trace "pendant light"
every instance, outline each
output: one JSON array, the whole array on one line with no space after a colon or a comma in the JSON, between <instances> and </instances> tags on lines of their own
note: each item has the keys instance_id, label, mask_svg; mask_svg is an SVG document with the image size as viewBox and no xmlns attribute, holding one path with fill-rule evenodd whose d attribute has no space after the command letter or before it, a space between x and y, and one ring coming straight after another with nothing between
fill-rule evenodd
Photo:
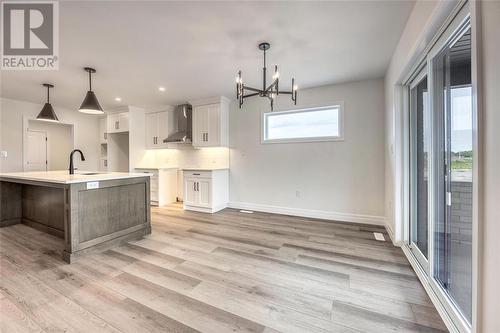
<instances>
[{"instance_id":1,"label":"pendant light","mask_svg":"<svg viewBox=\"0 0 500 333\"><path fill-rule=\"evenodd\" d=\"M89 90L86 95L84 100L81 105L79 109L80 112L90 114L103 114L104 112L98 101L97 97L96 96L92 90L92 81L91 77L92 73L94 73L97 71L95 69L88 67L86 67L83 69L89 73Z\"/></svg>"},{"instance_id":2,"label":"pendant light","mask_svg":"<svg viewBox=\"0 0 500 333\"><path fill-rule=\"evenodd\" d=\"M47 101L38 115L36 119L39 120L54 122L58 122L59 121L51 104L50 103L50 97L49 90L54 87L54 85L46 83L44 83L43 86L47 87Z\"/></svg>"}]
</instances>

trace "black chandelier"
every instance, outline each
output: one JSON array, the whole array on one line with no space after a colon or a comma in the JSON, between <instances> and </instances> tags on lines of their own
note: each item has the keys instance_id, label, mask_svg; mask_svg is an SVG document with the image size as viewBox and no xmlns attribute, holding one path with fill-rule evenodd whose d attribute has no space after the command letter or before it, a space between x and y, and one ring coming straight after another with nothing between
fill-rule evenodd
<instances>
[{"instance_id":1,"label":"black chandelier","mask_svg":"<svg viewBox=\"0 0 500 333\"><path fill-rule=\"evenodd\" d=\"M279 91L279 74L277 64L274 68L273 82L268 87L266 80L266 52L270 47L270 43L264 42L259 44L259 49L263 51L263 82L262 89L258 89L243 85L241 69L238 73L236 80L236 91L240 110L245 98L255 96L266 97L270 100L271 110L272 112L275 98L280 94L287 94L291 95L291 98L296 106L297 100L297 86L295 83L294 78L292 78L292 91ZM246 90L251 92L245 95Z\"/></svg>"}]
</instances>

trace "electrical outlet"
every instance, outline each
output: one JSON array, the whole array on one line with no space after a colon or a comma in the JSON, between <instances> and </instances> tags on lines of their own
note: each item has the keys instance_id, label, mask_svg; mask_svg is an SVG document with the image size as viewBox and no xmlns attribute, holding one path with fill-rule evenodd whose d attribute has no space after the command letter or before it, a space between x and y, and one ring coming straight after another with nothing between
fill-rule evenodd
<instances>
[{"instance_id":1,"label":"electrical outlet","mask_svg":"<svg viewBox=\"0 0 500 333\"><path fill-rule=\"evenodd\" d=\"M297 198L300 198L301 196L301 194L299 190L298 191L297 189L295 194Z\"/></svg>"},{"instance_id":2,"label":"electrical outlet","mask_svg":"<svg viewBox=\"0 0 500 333\"><path fill-rule=\"evenodd\" d=\"M7 151L0 151L0 158L7 158L8 154Z\"/></svg>"}]
</instances>

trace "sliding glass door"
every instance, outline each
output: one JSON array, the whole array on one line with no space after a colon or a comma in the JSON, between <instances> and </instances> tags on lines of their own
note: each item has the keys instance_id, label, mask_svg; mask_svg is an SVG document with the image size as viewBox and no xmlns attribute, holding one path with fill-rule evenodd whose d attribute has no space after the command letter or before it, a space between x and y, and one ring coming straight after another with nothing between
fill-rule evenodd
<instances>
[{"instance_id":1,"label":"sliding glass door","mask_svg":"<svg viewBox=\"0 0 500 333\"><path fill-rule=\"evenodd\" d=\"M473 183L473 118L471 64L471 29L467 26L432 59L434 88L433 96L436 130L436 183L435 187L436 211L434 230L434 277L442 288L469 322L471 322L472 308L472 247Z\"/></svg>"},{"instance_id":2,"label":"sliding glass door","mask_svg":"<svg viewBox=\"0 0 500 333\"><path fill-rule=\"evenodd\" d=\"M410 160L410 248L424 270L428 272L428 222L429 212L428 208L429 192L429 142L430 128L429 97L427 77L427 71L425 67L410 84Z\"/></svg>"},{"instance_id":3,"label":"sliding glass door","mask_svg":"<svg viewBox=\"0 0 500 333\"><path fill-rule=\"evenodd\" d=\"M477 178L477 131L475 98L474 63L471 36L470 12L467 2L457 6L454 18L449 21L406 82L407 128L407 150L405 154L405 189L407 222L405 235L407 252L420 277L426 279L434 296L440 301L451 320L461 332L470 332L474 318L473 299L474 295L473 280L474 272L473 249L477 246L474 241L477 219Z\"/></svg>"}]
</instances>

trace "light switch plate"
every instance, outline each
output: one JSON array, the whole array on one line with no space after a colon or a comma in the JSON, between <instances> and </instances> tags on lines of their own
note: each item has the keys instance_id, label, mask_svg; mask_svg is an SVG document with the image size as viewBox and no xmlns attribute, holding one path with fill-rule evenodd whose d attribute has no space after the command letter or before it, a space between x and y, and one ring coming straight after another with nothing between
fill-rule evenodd
<instances>
[{"instance_id":1,"label":"light switch plate","mask_svg":"<svg viewBox=\"0 0 500 333\"><path fill-rule=\"evenodd\" d=\"M7 155L7 151L0 151L0 158L7 158L8 154Z\"/></svg>"}]
</instances>

